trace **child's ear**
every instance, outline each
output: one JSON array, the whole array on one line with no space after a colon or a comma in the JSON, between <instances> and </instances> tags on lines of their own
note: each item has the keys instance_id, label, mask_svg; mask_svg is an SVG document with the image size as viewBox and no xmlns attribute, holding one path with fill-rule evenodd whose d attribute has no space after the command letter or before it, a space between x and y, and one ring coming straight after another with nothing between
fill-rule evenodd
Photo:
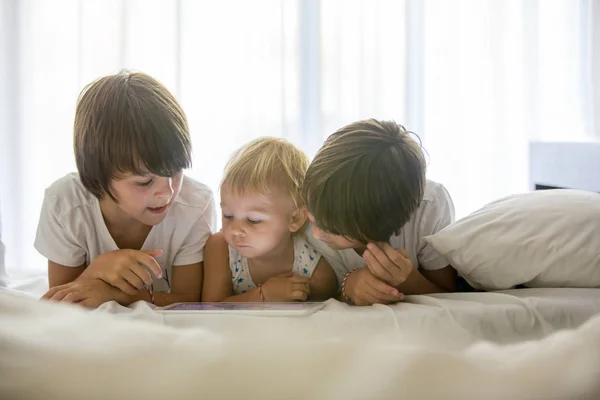
<instances>
[{"instance_id":1,"label":"child's ear","mask_svg":"<svg viewBox=\"0 0 600 400\"><path fill-rule=\"evenodd\" d=\"M294 211L291 217L289 227L290 232L294 233L300 230L304 225L307 219L308 215L307 209L306 207L302 207Z\"/></svg>"}]
</instances>

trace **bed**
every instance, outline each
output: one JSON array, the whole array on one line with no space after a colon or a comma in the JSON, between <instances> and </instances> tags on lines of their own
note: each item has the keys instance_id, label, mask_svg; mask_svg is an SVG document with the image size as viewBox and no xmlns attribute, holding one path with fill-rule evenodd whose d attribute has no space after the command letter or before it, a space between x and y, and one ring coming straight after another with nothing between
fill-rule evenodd
<instances>
[{"instance_id":1,"label":"bed","mask_svg":"<svg viewBox=\"0 0 600 400\"><path fill-rule=\"evenodd\" d=\"M36 297L44 288L44 279L39 276L15 279L11 287L0 292L0 399L79 399L248 398L308 398L312 399L363 398L498 398L591 399L600 397L600 289L519 289L489 293L457 293L407 297L405 302L390 306L352 307L330 299L322 310L306 317L256 317L212 314L208 315L178 315L158 313L141 301L128 308L110 302L91 312L73 306L39 302Z\"/></svg>"}]
</instances>

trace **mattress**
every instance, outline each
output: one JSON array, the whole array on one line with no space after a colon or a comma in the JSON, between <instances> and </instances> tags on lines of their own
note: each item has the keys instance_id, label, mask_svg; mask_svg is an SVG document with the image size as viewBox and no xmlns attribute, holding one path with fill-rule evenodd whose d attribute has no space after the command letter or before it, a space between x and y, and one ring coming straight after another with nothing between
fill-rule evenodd
<instances>
[{"instance_id":1,"label":"mattress","mask_svg":"<svg viewBox=\"0 0 600 400\"><path fill-rule=\"evenodd\" d=\"M162 399L166 398L357 399L427 398L594 399L600 398L600 316L594 316L600 303L597 290L542 290L536 289L495 293L413 296L405 303L392 306L350 307L330 299L323 310L306 317L256 317L221 315L165 315L157 313L141 301L129 309L110 302L94 312L79 307L39 301L20 292L0 290L0 399ZM512 344L489 343L485 338Z\"/></svg>"}]
</instances>

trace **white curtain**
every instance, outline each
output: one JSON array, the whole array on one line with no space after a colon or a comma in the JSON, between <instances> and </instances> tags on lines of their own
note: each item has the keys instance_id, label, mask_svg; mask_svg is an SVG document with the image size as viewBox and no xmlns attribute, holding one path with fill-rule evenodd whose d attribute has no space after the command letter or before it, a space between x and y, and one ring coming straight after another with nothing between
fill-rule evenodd
<instances>
[{"instance_id":1,"label":"white curtain","mask_svg":"<svg viewBox=\"0 0 600 400\"><path fill-rule=\"evenodd\" d=\"M447 185L462 216L496 197L527 190L527 148L529 140L591 140L595 131L594 110L599 110L598 51L594 51L594 38L600 37L598 1L590 0L233 0L208 1L188 0L0 0L0 201L8 267L15 270L45 268L45 263L32 247L44 188L62 175L75 169L72 147L72 124L76 97L83 86L95 78L129 67L155 76L174 92L188 115L194 143L194 165L189 174L217 189L224 163L233 150L255 136L270 135L287 137L312 156L324 138L347 122L370 117L397 120L419 135L429 155L429 177Z\"/></svg>"}]
</instances>

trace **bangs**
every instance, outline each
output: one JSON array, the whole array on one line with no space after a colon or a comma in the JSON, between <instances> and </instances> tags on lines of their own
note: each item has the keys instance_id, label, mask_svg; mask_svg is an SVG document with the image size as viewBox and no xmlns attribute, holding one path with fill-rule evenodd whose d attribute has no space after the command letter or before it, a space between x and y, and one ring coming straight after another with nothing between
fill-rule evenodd
<instances>
[{"instance_id":1,"label":"bangs","mask_svg":"<svg viewBox=\"0 0 600 400\"><path fill-rule=\"evenodd\" d=\"M356 163L346 163L349 165L339 165L338 171L330 171L323 181L306 187L305 195L309 212L314 216L317 227L326 232L344 237L349 240L354 240L366 244L371 241L378 241L386 240L390 238L383 238L377 226L372 223L381 219L378 215L370 215L375 208L368 206L370 197L364 195L370 191L369 178L369 171L359 170ZM349 185L346 180L339 175L343 175L352 178L353 184ZM366 193L357 193L353 191L359 186Z\"/></svg>"},{"instance_id":2,"label":"bangs","mask_svg":"<svg viewBox=\"0 0 600 400\"><path fill-rule=\"evenodd\" d=\"M103 147L107 149L105 165L113 165L112 176L131 172L136 175L143 175L149 172L156 175L166 177L175 175L184 169L191 167L191 142L187 133L187 126L186 122L164 105L144 101L144 97L133 97L127 96L122 100L123 104L115 104L117 112L124 111L120 118L115 118L111 130L115 134L106 136L107 143Z\"/></svg>"},{"instance_id":3,"label":"bangs","mask_svg":"<svg viewBox=\"0 0 600 400\"><path fill-rule=\"evenodd\" d=\"M409 136L405 128L392 121L379 121L371 119L353 123L342 128L331 135L316 155L307 172L303 190L305 199L318 227L327 232L364 243L372 241L388 242L392 235L398 234L418 208L423 197L426 180L425 174L426 166L420 144Z\"/></svg>"},{"instance_id":4,"label":"bangs","mask_svg":"<svg viewBox=\"0 0 600 400\"><path fill-rule=\"evenodd\" d=\"M221 188L225 188L235 195L242 195L249 193L269 194L274 191L278 191L287 196L291 197L296 208L302 207L304 203L301 193L305 172L308 167L308 157L282 138L257 138L234 153L225 168L224 177L221 184Z\"/></svg>"},{"instance_id":5,"label":"bangs","mask_svg":"<svg viewBox=\"0 0 600 400\"><path fill-rule=\"evenodd\" d=\"M225 189L230 192L232 196L240 197L249 194L269 195L275 191L291 196L296 201L294 193L298 191L291 182L283 177L281 171L273 168L260 169L244 163L240 163L227 171L223 180L220 186L221 189Z\"/></svg>"},{"instance_id":6,"label":"bangs","mask_svg":"<svg viewBox=\"0 0 600 400\"><path fill-rule=\"evenodd\" d=\"M268 194L272 191L274 187L281 187L273 183L274 179L262 179L265 177L256 173L256 171L246 168L244 168L227 171L226 178L221 183L220 188L228 190L233 196L243 196L251 193Z\"/></svg>"},{"instance_id":7,"label":"bangs","mask_svg":"<svg viewBox=\"0 0 600 400\"><path fill-rule=\"evenodd\" d=\"M77 105L74 124L74 149L77 168L83 185L99 199L106 194L116 201L110 189L110 183L113 178L119 178L128 173L143 175L150 173L160 176L172 176L191 166L191 142L185 114L173 96L162 84L146 74L124 71L118 74L103 77L89 84L82 90Z\"/></svg>"},{"instance_id":8,"label":"bangs","mask_svg":"<svg viewBox=\"0 0 600 400\"><path fill-rule=\"evenodd\" d=\"M317 227L326 232L365 244L372 242L388 242L392 234L400 230L406 221L396 225L397 221L392 215L403 209L402 203L405 191L400 189L393 181L393 176L381 171L394 171L387 157L375 156L366 151L354 158L345 156L334 149L328 149L320 156L336 163L328 162L321 165L317 164L313 170L309 170L305 184L304 192L309 212L314 216Z\"/></svg>"}]
</instances>

